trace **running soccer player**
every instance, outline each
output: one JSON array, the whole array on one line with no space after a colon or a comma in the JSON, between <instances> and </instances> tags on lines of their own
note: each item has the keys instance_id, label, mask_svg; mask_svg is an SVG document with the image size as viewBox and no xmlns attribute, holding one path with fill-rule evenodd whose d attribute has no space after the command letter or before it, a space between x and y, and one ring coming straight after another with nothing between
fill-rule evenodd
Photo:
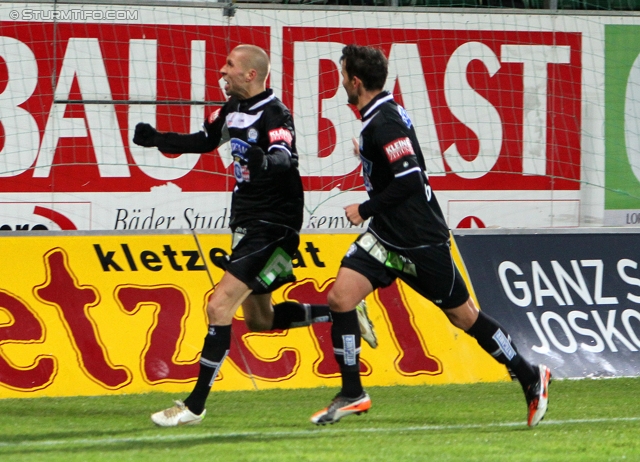
<instances>
[{"instance_id":1,"label":"running soccer player","mask_svg":"<svg viewBox=\"0 0 640 462\"><path fill-rule=\"evenodd\" d=\"M218 372L230 349L232 319L241 304L247 325L253 332L304 326L332 320L326 305L310 305L287 301L272 307L271 292L294 279L291 260L298 248L303 215L303 190L299 172L293 120L290 112L265 84L270 70L269 57L263 49L252 45L239 45L231 51L221 71L229 101L220 109L212 113L204 122L203 131L191 134L161 133L147 123L136 125L133 142L144 147L156 147L164 153L205 153L213 150L226 141L230 141L234 164L235 186L232 196L230 227L232 231L232 254L214 262L225 271L207 305L208 329L201 354L199 375L192 392L184 401L176 401L175 406L153 414L151 420L159 426L174 426L200 423L206 414L205 403ZM359 301L361 322L371 327L365 333L371 342L375 342L375 335L368 320L363 302Z\"/></svg>"},{"instance_id":2,"label":"running soccer player","mask_svg":"<svg viewBox=\"0 0 640 462\"><path fill-rule=\"evenodd\" d=\"M441 309L452 324L476 339L481 347L513 372L522 386L528 406L527 425L536 426L544 416L548 402L548 388L551 378L550 369L544 365L533 366L520 355L506 330L490 317L477 309L453 260L450 249L450 233L426 173L426 166L412 122L404 109L394 101L393 95L383 90L388 71L388 61L379 49L348 44L341 57L343 84L349 102L360 111L362 126L359 142L355 143L360 155L365 186L370 200L344 207L346 216L352 224L359 225L371 217L367 231L357 238L344 257L335 282L327 297L332 315L332 339L335 357L342 374L342 389L329 405L312 416L310 421L320 425L339 421L343 417L368 411L372 401L362 387L359 370L360 335L355 305L375 289L389 286L397 277Z\"/></svg>"}]
</instances>

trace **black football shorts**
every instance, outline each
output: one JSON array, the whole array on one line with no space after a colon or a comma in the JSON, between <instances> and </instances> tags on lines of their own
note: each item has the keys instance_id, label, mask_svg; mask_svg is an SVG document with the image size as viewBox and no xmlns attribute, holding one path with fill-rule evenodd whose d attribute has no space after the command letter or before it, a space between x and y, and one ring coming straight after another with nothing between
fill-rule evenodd
<instances>
[{"instance_id":1,"label":"black football shorts","mask_svg":"<svg viewBox=\"0 0 640 462\"><path fill-rule=\"evenodd\" d=\"M230 273L251 288L254 294L261 294L270 293L285 284L296 281L292 271L292 258L297 253L300 240L298 231L282 225L263 222L256 222L256 224L246 228L236 228L233 233L232 253L218 258L213 262L219 267Z\"/></svg>"},{"instance_id":2,"label":"black football shorts","mask_svg":"<svg viewBox=\"0 0 640 462\"><path fill-rule=\"evenodd\" d=\"M442 309L455 308L465 303L469 299L469 294L466 284L453 260L449 242L427 246L407 249L393 248L385 245L369 232L365 232L351 245L340 265L355 271L366 277L375 289L389 286L396 278L400 279L421 295L429 300Z\"/></svg>"}]
</instances>

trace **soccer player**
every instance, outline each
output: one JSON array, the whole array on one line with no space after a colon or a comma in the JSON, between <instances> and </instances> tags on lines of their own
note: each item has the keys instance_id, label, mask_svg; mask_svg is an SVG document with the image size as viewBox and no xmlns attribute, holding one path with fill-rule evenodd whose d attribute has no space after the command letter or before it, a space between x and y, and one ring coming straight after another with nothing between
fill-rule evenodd
<instances>
[{"instance_id":1,"label":"soccer player","mask_svg":"<svg viewBox=\"0 0 640 462\"><path fill-rule=\"evenodd\" d=\"M202 131L192 134L160 133L149 124L140 123L136 126L133 141L143 147L156 147L164 153L203 153L211 151L227 140L231 143L236 184L232 196L230 227L232 231L232 254L214 262L225 271L207 305L208 329L201 354L199 374L194 389L184 401L176 401L175 406L151 415L152 422L160 426L173 426L200 423L206 414L205 403L218 372L230 349L232 319L241 304L247 325L252 332L298 327L331 320L328 306L303 304L288 301L272 307L271 292L294 279L291 260L299 245L299 234L303 218L303 190L299 172L293 120L290 112L265 84L271 65L264 49L251 45L239 45L231 51L221 71L229 101L206 119ZM360 303L359 311L363 324L370 326L364 305ZM370 329L366 333L371 341L375 341L375 333Z\"/></svg>"},{"instance_id":2,"label":"soccer player","mask_svg":"<svg viewBox=\"0 0 640 462\"><path fill-rule=\"evenodd\" d=\"M544 365L532 365L520 355L506 330L488 315L477 309L453 260L450 249L450 233L426 173L426 166L412 122L404 109L394 101L393 95L383 89L388 74L388 63L381 51L371 47L347 45L341 57L343 84L350 103L360 111L362 126L359 141L354 143L360 155L365 186L370 200L344 207L346 216L351 223L358 225L371 218L367 231L359 236L344 256L335 282L327 297L332 315L332 339L335 357L341 370L342 388L329 406L313 415L310 420L316 424L334 423L346 416L368 411L372 401L362 387L359 371L360 335L355 307L358 302L377 288L389 286L397 277L441 309L452 324L476 339L481 347L513 372L523 388L528 406L528 426L536 426L544 416L548 402L548 388L551 378L550 369Z\"/></svg>"}]
</instances>

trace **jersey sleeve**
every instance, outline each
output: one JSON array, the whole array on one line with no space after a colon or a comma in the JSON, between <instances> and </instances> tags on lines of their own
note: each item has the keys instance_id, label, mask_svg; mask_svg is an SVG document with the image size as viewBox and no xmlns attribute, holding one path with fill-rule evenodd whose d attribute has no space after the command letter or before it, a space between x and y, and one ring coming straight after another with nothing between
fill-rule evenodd
<instances>
[{"instance_id":1,"label":"jersey sleeve","mask_svg":"<svg viewBox=\"0 0 640 462\"><path fill-rule=\"evenodd\" d=\"M420 172L421 170L416 153L419 151L419 147L413 145L410 129L400 122L393 120L388 120L384 129L376 130L376 142L382 153L383 160L389 163L392 174L396 177L403 176L413 172Z\"/></svg>"},{"instance_id":2,"label":"jersey sleeve","mask_svg":"<svg viewBox=\"0 0 640 462\"><path fill-rule=\"evenodd\" d=\"M418 174L410 174L394 178L389 185L379 194L361 204L358 209L360 216L364 220L390 209L405 201L411 195L419 193L424 190L424 184L422 180L422 176Z\"/></svg>"},{"instance_id":3,"label":"jersey sleeve","mask_svg":"<svg viewBox=\"0 0 640 462\"><path fill-rule=\"evenodd\" d=\"M220 116L221 110L218 109L205 119L203 126L203 130L189 134L184 134L169 132L163 133L159 133L157 139L157 147L161 152L174 154L191 153L204 153L209 152L218 147L221 139L222 129L224 125L224 117Z\"/></svg>"},{"instance_id":4,"label":"jersey sleeve","mask_svg":"<svg viewBox=\"0 0 640 462\"><path fill-rule=\"evenodd\" d=\"M203 126L203 131L210 140L211 143L215 143L216 147L222 142L226 141L224 134L226 125L225 123L228 110L228 103L224 106L213 110L205 119ZM228 132L226 137L228 139Z\"/></svg>"},{"instance_id":5,"label":"jersey sleeve","mask_svg":"<svg viewBox=\"0 0 640 462\"><path fill-rule=\"evenodd\" d=\"M289 111L285 108L278 105L270 108L265 119L265 127L267 138L267 148L266 152L269 154L279 154L278 151L286 153L289 158L297 164L298 157L295 148L295 134L292 116Z\"/></svg>"},{"instance_id":6,"label":"jersey sleeve","mask_svg":"<svg viewBox=\"0 0 640 462\"><path fill-rule=\"evenodd\" d=\"M388 185L381 191L359 206L359 213L364 220L397 206L405 201L411 195L421 192L424 186L422 173L416 153L419 148L414 147L410 130L406 125L392 119L383 121L380 127L376 127L374 138L375 148L380 153L376 158L378 162L384 162L388 163L390 171L393 177Z\"/></svg>"}]
</instances>

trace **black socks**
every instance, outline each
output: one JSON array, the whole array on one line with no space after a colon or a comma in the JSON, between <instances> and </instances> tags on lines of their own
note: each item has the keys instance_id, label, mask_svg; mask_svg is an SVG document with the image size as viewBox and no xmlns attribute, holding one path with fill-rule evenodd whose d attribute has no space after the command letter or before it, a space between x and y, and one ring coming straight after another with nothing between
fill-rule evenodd
<instances>
[{"instance_id":1,"label":"black socks","mask_svg":"<svg viewBox=\"0 0 640 462\"><path fill-rule=\"evenodd\" d=\"M470 335L475 338L480 346L500 363L506 365L514 374L524 388L538 380L538 375L535 368L519 354L516 348L512 343L509 335L499 323L480 310L478 318L471 328L466 332Z\"/></svg>"},{"instance_id":2,"label":"black socks","mask_svg":"<svg viewBox=\"0 0 640 462\"><path fill-rule=\"evenodd\" d=\"M330 310L328 305L318 305L304 304L291 301L287 301L274 305L274 317L272 329L278 329L283 330L298 327L308 326L316 322L330 322L332 319Z\"/></svg>"},{"instance_id":3,"label":"black socks","mask_svg":"<svg viewBox=\"0 0 640 462\"><path fill-rule=\"evenodd\" d=\"M360 376L360 364L359 360L361 341L361 335L356 311L354 310L345 313L335 312L331 312L333 320L331 332L335 358L339 366L342 377L342 386L341 395L346 397L353 398L360 396L363 392Z\"/></svg>"},{"instance_id":4,"label":"black socks","mask_svg":"<svg viewBox=\"0 0 640 462\"><path fill-rule=\"evenodd\" d=\"M200 415L204 410L206 400L221 365L229 352L231 340L231 325L221 326L210 325L207 336L205 338L200 360L200 370L196 384L192 392L184 401L189 410L195 414Z\"/></svg>"}]
</instances>

